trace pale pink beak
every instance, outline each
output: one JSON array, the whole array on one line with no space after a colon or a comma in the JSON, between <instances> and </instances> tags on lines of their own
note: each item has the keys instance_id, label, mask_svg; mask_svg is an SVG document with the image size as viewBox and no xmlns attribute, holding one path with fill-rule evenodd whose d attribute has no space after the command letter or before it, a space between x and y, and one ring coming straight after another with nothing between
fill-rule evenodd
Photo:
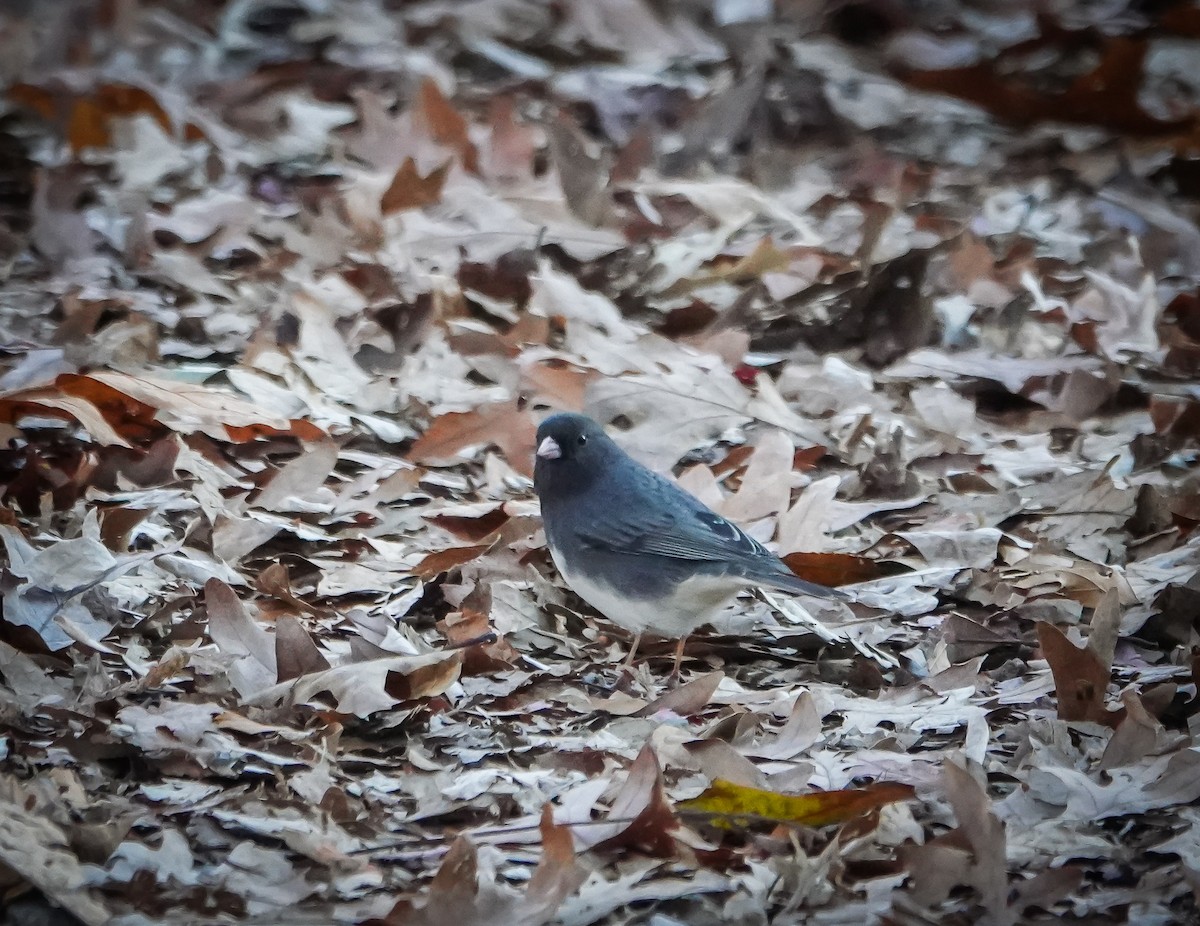
<instances>
[{"instance_id":1,"label":"pale pink beak","mask_svg":"<svg viewBox=\"0 0 1200 926\"><path fill-rule=\"evenodd\" d=\"M561 457L561 449L559 445L553 438L548 436L541 442L536 451L536 457L547 460L554 460Z\"/></svg>"}]
</instances>

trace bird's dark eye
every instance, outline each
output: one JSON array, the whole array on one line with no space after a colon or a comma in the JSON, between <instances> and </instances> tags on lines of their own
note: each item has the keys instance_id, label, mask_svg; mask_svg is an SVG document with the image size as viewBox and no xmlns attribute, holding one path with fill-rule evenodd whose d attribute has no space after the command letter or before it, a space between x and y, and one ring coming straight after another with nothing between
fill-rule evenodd
<instances>
[{"instance_id":1,"label":"bird's dark eye","mask_svg":"<svg viewBox=\"0 0 1200 926\"><path fill-rule=\"evenodd\" d=\"M582 434L578 436L577 441L578 445L585 445L587 442L587 434Z\"/></svg>"}]
</instances>

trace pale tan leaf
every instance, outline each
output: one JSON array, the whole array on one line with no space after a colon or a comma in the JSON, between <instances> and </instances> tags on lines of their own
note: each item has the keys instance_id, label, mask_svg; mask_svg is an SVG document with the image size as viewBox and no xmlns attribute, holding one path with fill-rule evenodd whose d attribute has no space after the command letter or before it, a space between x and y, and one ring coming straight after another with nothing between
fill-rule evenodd
<instances>
[{"instance_id":1,"label":"pale tan leaf","mask_svg":"<svg viewBox=\"0 0 1200 926\"><path fill-rule=\"evenodd\" d=\"M460 652L378 658L344 665L304 675L259 691L247 703L268 705L283 702L295 704L321 704L323 696L328 695L339 711L365 718L375 712L389 709L403 700L424 698L443 693L458 677L463 660Z\"/></svg>"}]
</instances>

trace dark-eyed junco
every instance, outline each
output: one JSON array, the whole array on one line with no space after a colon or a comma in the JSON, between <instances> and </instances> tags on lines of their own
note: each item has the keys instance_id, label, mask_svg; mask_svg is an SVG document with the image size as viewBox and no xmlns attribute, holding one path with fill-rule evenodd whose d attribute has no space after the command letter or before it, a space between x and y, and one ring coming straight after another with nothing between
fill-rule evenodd
<instances>
[{"instance_id":1,"label":"dark-eyed junco","mask_svg":"<svg viewBox=\"0 0 1200 926\"><path fill-rule=\"evenodd\" d=\"M580 414L559 413L544 420L538 429L534 480L552 559L571 589L611 621L635 634L625 666L631 665L643 632L679 639L675 655L676 676L686 636L709 620L742 589L754 585L805 595L845 598L841 592L797 578L777 556L678 486L630 458L594 420Z\"/></svg>"}]
</instances>

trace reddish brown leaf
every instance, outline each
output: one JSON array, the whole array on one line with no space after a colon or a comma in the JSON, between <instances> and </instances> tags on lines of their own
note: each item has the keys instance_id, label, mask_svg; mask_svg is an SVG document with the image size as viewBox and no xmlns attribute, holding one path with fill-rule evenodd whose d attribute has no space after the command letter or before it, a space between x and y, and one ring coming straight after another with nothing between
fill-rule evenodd
<instances>
[{"instance_id":1,"label":"reddish brown leaf","mask_svg":"<svg viewBox=\"0 0 1200 926\"><path fill-rule=\"evenodd\" d=\"M420 94L421 112L429 127L431 135L435 141L458 152L464 169L474 173L478 173L477 151L469 137L467 121L444 96L437 84L432 78L426 78L421 85Z\"/></svg>"},{"instance_id":2,"label":"reddish brown leaf","mask_svg":"<svg viewBox=\"0 0 1200 926\"><path fill-rule=\"evenodd\" d=\"M1106 692L1111 672L1096 654L1086 647L1076 647L1057 627L1043 620L1037 624L1039 645L1050 666L1055 683L1059 718L1066 721L1092 721L1111 724L1117 717L1106 710Z\"/></svg>"},{"instance_id":3,"label":"reddish brown leaf","mask_svg":"<svg viewBox=\"0 0 1200 926\"><path fill-rule=\"evenodd\" d=\"M449 548L429 554L411 570L413 574L423 579L430 579L473 560L488 550L491 545L485 544L463 547Z\"/></svg>"},{"instance_id":4,"label":"reddish brown leaf","mask_svg":"<svg viewBox=\"0 0 1200 926\"><path fill-rule=\"evenodd\" d=\"M441 694L460 677L462 662L461 653L456 653L441 661L420 665L403 672L396 671L389 674L384 689L388 694L401 701L430 697Z\"/></svg>"},{"instance_id":5,"label":"reddish brown leaf","mask_svg":"<svg viewBox=\"0 0 1200 926\"><path fill-rule=\"evenodd\" d=\"M508 521L509 516L502 505L498 505L487 512L477 517L470 517L441 514L428 517L427 521L463 540L471 541L477 543L495 532Z\"/></svg>"},{"instance_id":6,"label":"reddish brown leaf","mask_svg":"<svg viewBox=\"0 0 1200 926\"><path fill-rule=\"evenodd\" d=\"M976 104L1005 120L1021 126L1043 121L1063 121L1081 124L1095 124L1136 135L1159 136L1167 134L1185 134L1197 127L1196 117L1164 121L1150 115L1141 107L1138 95L1143 82L1143 64L1147 47L1145 40L1117 36L1107 40L1100 52L1100 61L1092 71L1079 77L1071 86L1058 95L1044 92L1018 72L993 59L969 66L933 71L912 71L904 78L915 87L954 96Z\"/></svg>"},{"instance_id":7,"label":"reddish brown leaf","mask_svg":"<svg viewBox=\"0 0 1200 926\"><path fill-rule=\"evenodd\" d=\"M62 119L66 139L75 153L87 148L104 148L112 145L110 122L115 118L146 114L155 119L167 134L175 131L166 113L152 95L142 88L123 84L101 84L85 95L58 95L55 91L29 84L17 84L8 91L8 98L35 111L48 120Z\"/></svg>"},{"instance_id":8,"label":"reddish brown leaf","mask_svg":"<svg viewBox=\"0 0 1200 926\"><path fill-rule=\"evenodd\" d=\"M1183 440L1194 440L1200 437L1200 403L1187 399L1159 396L1151 396L1149 410L1156 432Z\"/></svg>"},{"instance_id":9,"label":"reddish brown leaf","mask_svg":"<svg viewBox=\"0 0 1200 926\"><path fill-rule=\"evenodd\" d=\"M406 159L398 169L386 191L382 195L380 205L383 215L390 215L408 209L425 207L439 202L451 162L446 162L423 177L419 174L412 157Z\"/></svg>"},{"instance_id":10,"label":"reddish brown leaf","mask_svg":"<svg viewBox=\"0 0 1200 926\"><path fill-rule=\"evenodd\" d=\"M17 83L8 89L6 95L9 100L28 109L32 110L46 120L52 120L59 111L59 103L54 94L42 87L26 83Z\"/></svg>"},{"instance_id":11,"label":"reddish brown leaf","mask_svg":"<svg viewBox=\"0 0 1200 926\"><path fill-rule=\"evenodd\" d=\"M123 552L129 549L130 532L150 514L150 510L119 506L101 510L101 539L109 549L115 552Z\"/></svg>"},{"instance_id":12,"label":"reddish brown leaf","mask_svg":"<svg viewBox=\"0 0 1200 926\"><path fill-rule=\"evenodd\" d=\"M448 645L460 647L472 641L484 639L489 636L496 638L491 642L480 642L463 648L463 674L476 675L509 669L519 660L520 654L502 637L498 637L492 628L487 614L474 610L464 609L464 611L450 614L437 626L446 634Z\"/></svg>"},{"instance_id":13,"label":"reddish brown leaf","mask_svg":"<svg viewBox=\"0 0 1200 926\"><path fill-rule=\"evenodd\" d=\"M284 427L277 427L266 424L255 424L240 426L225 423L224 430L231 443L246 443L260 439L291 436L306 442L314 442L328 439L328 434L320 428L308 421L301 419L289 419Z\"/></svg>"},{"instance_id":14,"label":"reddish brown leaf","mask_svg":"<svg viewBox=\"0 0 1200 926\"><path fill-rule=\"evenodd\" d=\"M548 405L557 410L582 411L586 388L595 377L595 372L563 363L542 362L528 365L522 368L523 386L527 389L530 401Z\"/></svg>"},{"instance_id":15,"label":"reddish brown leaf","mask_svg":"<svg viewBox=\"0 0 1200 926\"><path fill-rule=\"evenodd\" d=\"M717 311L709 304L699 299L693 299L686 304L670 310L666 312L657 330L666 337L679 338L701 334L718 316ZM733 374L744 384L748 384L736 369Z\"/></svg>"},{"instance_id":16,"label":"reddish brown leaf","mask_svg":"<svg viewBox=\"0 0 1200 926\"><path fill-rule=\"evenodd\" d=\"M748 443L733 448L718 462L712 466L713 474L719 477L735 473L744 468L754 454L754 447Z\"/></svg>"},{"instance_id":17,"label":"reddish brown leaf","mask_svg":"<svg viewBox=\"0 0 1200 926\"><path fill-rule=\"evenodd\" d=\"M906 567L901 564L871 559L851 554L832 553L793 552L781 558L796 575L806 580L832 587L872 580L906 571Z\"/></svg>"},{"instance_id":18,"label":"reddish brown leaf","mask_svg":"<svg viewBox=\"0 0 1200 926\"><path fill-rule=\"evenodd\" d=\"M620 830L602 841L600 848L631 847L656 857L670 857L675 855L677 850L674 833L680 825L665 794L658 758L648 743L642 749L630 768L628 777L610 808L609 816L619 820L633 817L633 822L626 824L616 824Z\"/></svg>"},{"instance_id":19,"label":"reddish brown leaf","mask_svg":"<svg viewBox=\"0 0 1200 926\"><path fill-rule=\"evenodd\" d=\"M61 374L50 387L21 390L0 397L0 422L15 424L27 416L40 415L76 420L98 442L126 447L158 440L168 435L170 428L185 433L202 430L219 439L241 442L259 437L291 435L306 440L325 440L326 434L308 421L276 419L255 406L229 394L201 386L109 371L99 371L89 374Z\"/></svg>"},{"instance_id":20,"label":"reddish brown leaf","mask_svg":"<svg viewBox=\"0 0 1200 926\"><path fill-rule=\"evenodd\" d=\"M547 803L543 805L539 827L542 843L542 856L530 880L525 893L524 902L529 909L526 915L526 922L546 921L556 911L563 901L583 883L588 872L576 863L574 839L570 827L555 825L552 804Z\"/></svg>"},{"instance_id":21,"label":"reddish brown leaf","mask_svg":"<svg viewBox=\"0 0 1200 926\"><path fill-rule=\"evenodd\" d=\"M58 393L52 389L22 390L0 398L0 421L18 426L27 418L44 417L77 422L99 443L111 446L131 447L130 443L112 426L96 406L83 399Z\"/></svg>"},{"instance_id":22,"label":"reddish brown leaf","mask_svg":"<svg viewBox=\"0 0 1200 926\"><path fill-rule=\"evenodd\" d=\"M488 119L491 128L486 157L486 169L490 176L510 181L532 177L534 170L534 160L537 150L537 137L531 127L517 121L513 97L505 95L494 97L489 104Z\"/></svg>"},{"instance_id":23,"label":"reddish brown leaf","mask_svg":"<svg viewBox=\"0 0 1200 926\"><path fill-rule=\"evenodd\" d=\"M1181 4L1163 10L1158 19L1159 24L1163 29L1176 35L1194 38L1200 38L1200 7Z\"/></svg>"},{"instance_id":24,"label":"reddish brown leaf","mask_svg":"<svg viewBox=\"0 0 1200 926\"><path fill-rule=\"evenodd\" d=\"M226 392L189 383L146 376L134 376L112 371L98 371L84 376L65 374L56 380L56 386L77 395L104 397L103 409L115 419L128 420L131 428L149 426L143 422L143 406L149 408L155 421L182 433L205 432L218 439L239 442L259 437L290 436L313 441L326 440L328 436L311 422L274 416L260 407Z\"/></svg>"},{"instance_id":25,"label":"reddish brown leaf","mask_svg":"<svg viewBox=\"0 0 1200 926\"><path fill-rule=\"evenodd\" d=\"M503 451L510 466L526 475L531 475L536 429L529 414L514 403L497 403L464 413L449 413L436 419L425 433L410 447L408 459L430 466L446 466L459 462L458 453L467 447L494 444Z\"/></svg>"}]
</instances>

